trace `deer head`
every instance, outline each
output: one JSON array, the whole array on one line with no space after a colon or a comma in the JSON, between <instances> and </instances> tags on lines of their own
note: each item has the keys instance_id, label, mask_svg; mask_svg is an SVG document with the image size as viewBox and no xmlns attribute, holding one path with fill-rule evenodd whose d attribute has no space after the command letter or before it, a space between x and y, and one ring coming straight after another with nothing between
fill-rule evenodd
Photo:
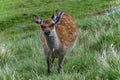
<instances>
[{"instance_id":1,"label":"deer head","mask_svg":"<svg viewBox=\"0 0 120 80\"><path fill-rule=\"evenodd\" d=\"M48 36L51 37L49 36L54 36L55 30L56 25L59 23L61 18L62 12L61 12L58 10L56 10L54 14L53 14L51 18L43 20L38 16L37 15L33 15L33 17L34 21L38 24L40 24L43 34L48 37Z\"/></svg>"}]
</instances>

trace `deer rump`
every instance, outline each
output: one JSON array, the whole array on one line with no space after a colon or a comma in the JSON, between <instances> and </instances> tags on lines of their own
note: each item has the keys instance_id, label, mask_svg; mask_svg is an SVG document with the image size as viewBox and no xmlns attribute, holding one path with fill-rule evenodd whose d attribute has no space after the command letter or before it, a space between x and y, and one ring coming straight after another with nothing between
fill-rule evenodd
<instances>
[{"instance_id":1,"label":"deer rump","mask_svg":"<svg viewBox=\"0 0 120 80\"><path fill-rule=\"evenodd\" d=\"M76 42L78 35L78 30L73 19L72 18L69 14L61 12L57 10L56 10L52 17L48 19L44 20L40 19L38 16L34 15L34 19L36 23L40 24L41 28L42 28L40 32L40 36L43 47L47 62L48 68L48 73L52 72L51 71L51 66L55 58L58 58L58 71L60 74L60 70L62 66L62 62L63 62L65 54L69 52L74 46Z\"/></svg>"}]
</instances>

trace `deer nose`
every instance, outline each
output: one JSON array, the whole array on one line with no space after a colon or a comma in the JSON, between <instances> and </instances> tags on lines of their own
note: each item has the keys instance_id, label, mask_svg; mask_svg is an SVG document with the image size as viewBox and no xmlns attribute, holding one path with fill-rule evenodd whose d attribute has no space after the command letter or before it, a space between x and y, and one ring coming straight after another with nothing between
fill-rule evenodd
<instances>
[{"instance_id":1,"label":"deer nose","mask_svg":"<svg viewBox=\"0 0 120 80\"><path fill-rule=\"evenodd\" d=\"M44 34L48 36L50 33L50 31L49 30L46 30L45 29Z\"/></svg>"}]
</instances>

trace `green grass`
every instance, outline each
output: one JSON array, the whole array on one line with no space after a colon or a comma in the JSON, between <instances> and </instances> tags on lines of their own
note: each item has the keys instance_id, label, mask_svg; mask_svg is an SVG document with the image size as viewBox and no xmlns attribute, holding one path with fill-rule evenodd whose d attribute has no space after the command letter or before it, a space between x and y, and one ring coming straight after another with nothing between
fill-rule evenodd
<instances>
[{"instance_id":1,"label":"green grass","mask_svg":"<svg viewBox=\"0 0 120 80\"><path fill-rule=\"evenodd\" d=\"M112 7L119 6L120 2L119 0L69 0L56 1L46 0L45 1L39 0L33 1L35 0L21 0L23 1L17 0L2 0L4 1L0 1L0 80L55 80L120 80L120 27L119 29L120 22L119 15L120 17L120 12L111 13L108 15L96 16L92 15L98 12L103 11ZM72 15L79 29L79 35L77 44L71 53L67 54L63 65L62 73L60 74L57 73L57 61L56 59L52 69L52 74L48 76L46 72L47 67L44 55L42 51L42 46L40 42L39 33L39 25L38 25L34 23L32 18L32 14L37 14L43 18L44 19L50 17L57 8ZM17 29L21 26L24 27L21 29Z\"/></svg>"}]
</instances>

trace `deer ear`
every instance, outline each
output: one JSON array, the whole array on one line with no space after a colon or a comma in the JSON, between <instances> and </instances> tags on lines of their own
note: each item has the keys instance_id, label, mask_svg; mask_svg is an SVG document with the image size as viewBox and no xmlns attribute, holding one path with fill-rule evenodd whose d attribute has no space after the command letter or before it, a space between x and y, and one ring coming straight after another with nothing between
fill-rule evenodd
<instances>
[{"instance_id":1,"label":"deer ear","mask_svg":"<svg viewBox=\"0 0 120 80\"><path fill-rule=\"evenodd\" d=\"M61 12L58 10L57 9L53 15L52 15L51 19L53 20L54 24L56 24L60 21L62 13L63 12Z\"/></svg>"},{"instance_id":2,"label":"deer ear","mask_svg":"<svg viewBox=\"0 0 120 80\"><path fill-rule=\"evenodd\" d=\"M43 19L38 18L40 17L36 15L33 15L33 17L34 21L38 24L41 24L42 20Z\"/></svg>"}]
</instances>

